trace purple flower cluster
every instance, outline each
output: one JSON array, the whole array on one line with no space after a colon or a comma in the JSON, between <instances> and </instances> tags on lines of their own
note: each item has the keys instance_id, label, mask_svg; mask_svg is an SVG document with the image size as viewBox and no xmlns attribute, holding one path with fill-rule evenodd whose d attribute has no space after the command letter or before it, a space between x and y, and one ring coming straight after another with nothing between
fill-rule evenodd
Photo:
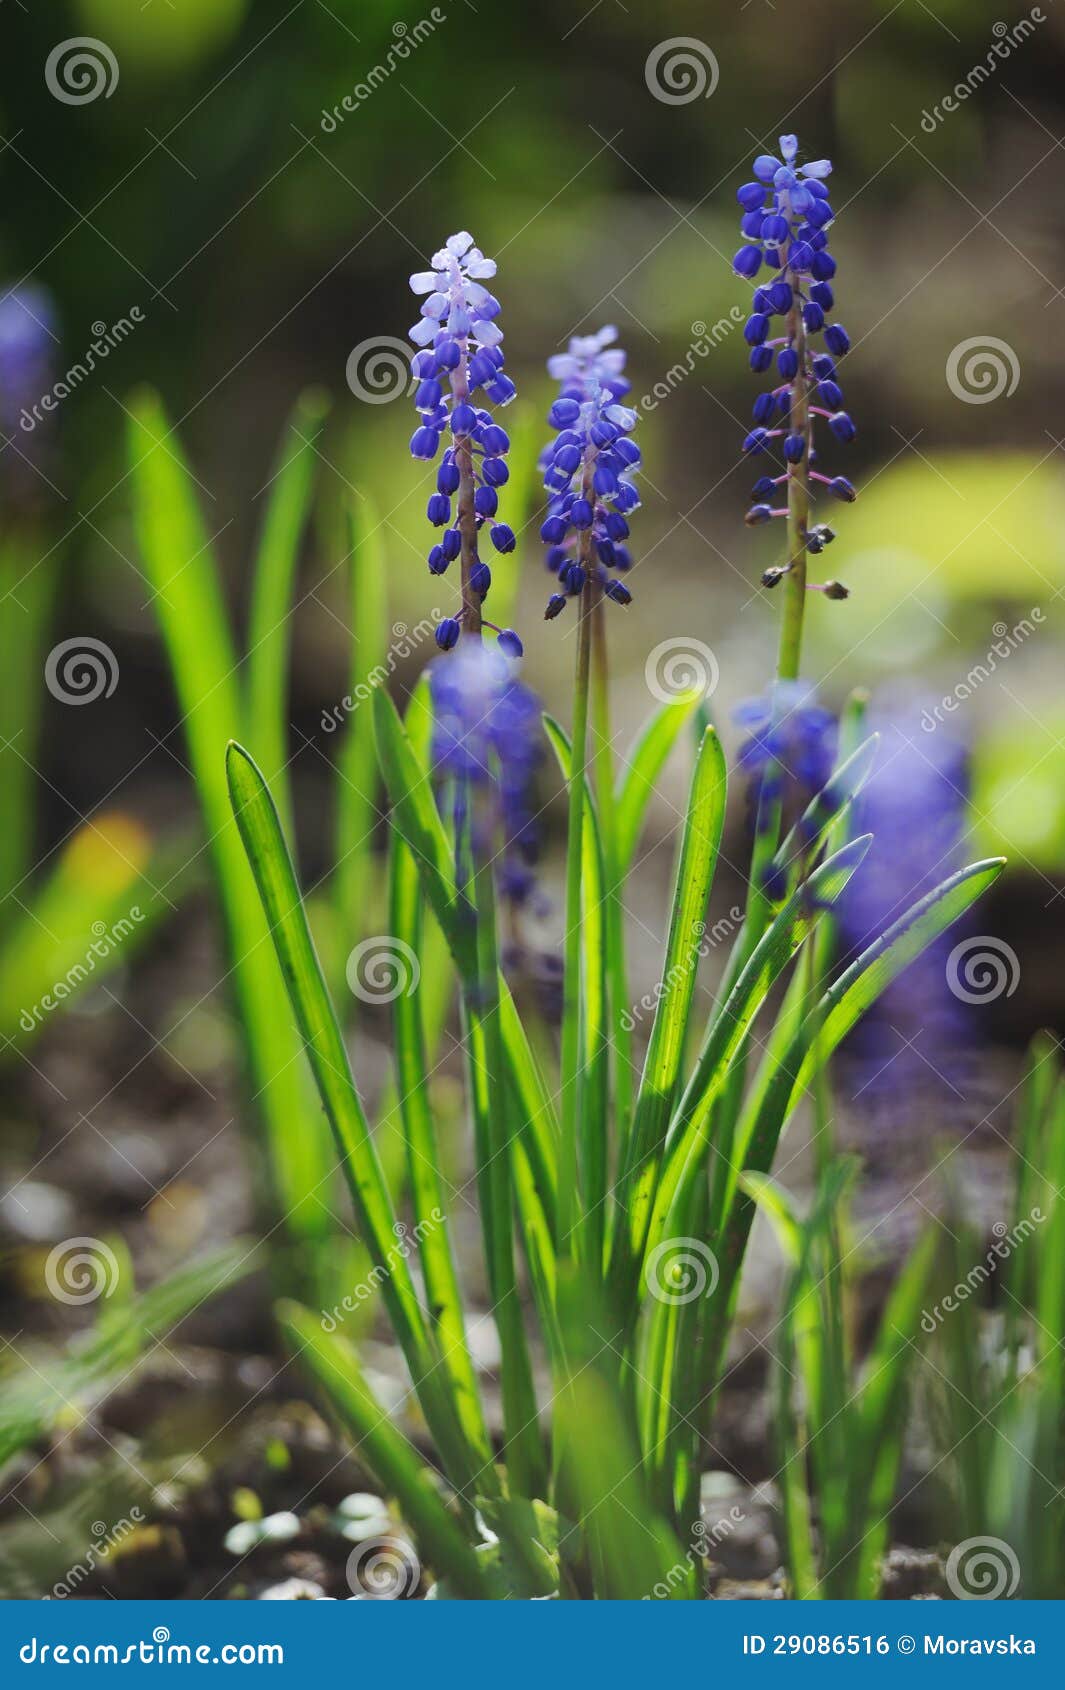
<instances>
[{"instance_id":1,"label":"purple flower cluster","mask_svg":"<svg viewBox=\"0 0 1065 1690\"><path fill-rule=\"evenodd\" d=\"M410 276L411 290L422 297L419 320L409 333L418 350L412 360L419 424L410 441L412 456L430 462L437 457L445 431L451 435L437 470L437 490L428 500L427 519L444 532L428 554L429 572L439 576L465 551L468 566L466 584L476 603L484 600L491 586L491 571L477 554L477 537L486 522L496 552L512 553L516 542L512 528L498 519L499 490L508 480L509 437L487 409L472 402L479 389L493 406L506 406L515 395L515 385L504 371L503 337L497 321L501 306L484 284L496 274L496 262L484 256L467 231L452 235L431 260L431 269ZM436 641L444 650L456 645L467 608L457 617L444 618L437 627ZM509 655L520 655L520 642L512 630L496 630Z\"/></svg>"},{"instance_id":2,"label":"purple flower cluster","mask_svg":"<svg viewBox=\"0 0 1065 1690\"><path fill-rule=\"evenodd\" d=\"M464 640L451 660L430 666L435 735L432 750L434 773L445 782L453 782L458 803L468 783L488 796L489 803L479 806L471 820L475 829L474 848L483 857L496 857L500 891L515 903L524 903L532 889L539 840L531 794L534 775L543 753L540 701L532 690L517 679L505 655L477 641Z\"/></svg>"},{"instance_id":3,"label":"purple flower cluster","mask_svg":"<svg viewBox=\"0 0 1065 1690\"><path fill-rule=\"evenodd\" d=\"M631 602L630 590L617 576L631 568L631 556L624 542L630 533L626 516L640 505L639 493L631 478L640 465L640 450L629 437L638 419L635 411L619 403L631 385L624 376L625 353L614 345L617 329L607 326L591 336L572 338L567 352L548 359L548 373L560 382L560 391L547 417L557 432L539 459L546 489L552 497L540 535L549 548L545 560L563 590L550 595L545 616L552 620L584 589L590 566L605 595L624 606Z\"/></svg>"},{"instance_id":4,"label":"purple flower cluster","mask_svg":"<svg viewBox=\"0 0 1065 1690\"><path fill-rule=\"evenodd\" d=\"M743 211L740 229L747 242L735 255L732 266L738 275L758 283L744 331L752 370L763 375L775 366L779 382L756 398L753 410L754 425L742 444L748 455L766 454L777 441L785 465L781 474L761 476L751 492L755 502L745 518L753 526L787 514L787 506L774 504L776 491L803 468L809 482L820 484L835 498L851 503L856 495L851 482L842 476L828 476L816 469L815 419L825 421L836 440L849 443L857 433L837 378L836 360L849 351L850 341L843 324L827 321L834 304L835 261L828 249L828 231L835 217L825 183L832 167L828 159L797 165L798 141L794 135L780 139L781 157L763 154L754 160L753 179L736 192ZM820 524L807 530L806 550L819 553L834 537L832 529ZM780 334L772 335L774 317L782 319ZM824 350L817 350L813 337L821 335Z\"/></svg>"},{"instance_id":5,"label":"purple flower cluster","mask_svg":"<svg viewBox=\"0 0 1065 1690\"><path fill-rule=\"evenodd\" d=\"M749 774L759 773L758 794L764 800L784 797L785 785L794 786L804 800L818 793L828 781L835 759L837 732L836 720L830 711L817 703L813 689L806 681L777 682L772 697L757 698L738 705L733 714L734 720L748 731L749 736L741 746L738 758L740 768Z\"/></svg>"}]
</instances>

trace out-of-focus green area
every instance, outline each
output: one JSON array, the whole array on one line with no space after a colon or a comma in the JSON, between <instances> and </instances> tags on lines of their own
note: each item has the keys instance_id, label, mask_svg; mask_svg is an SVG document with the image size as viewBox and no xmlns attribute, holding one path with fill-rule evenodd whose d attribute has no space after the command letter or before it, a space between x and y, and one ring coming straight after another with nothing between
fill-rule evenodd
<instances>
[{"instance_id":1,"label":"out-of-focus green area","mask_svg":"<svg viewBox=\"0 0 1065 1690\"><path fill-rule=\"evenodd\" d=\"M1044 617L937 726L974 747L974 824L981 842L1048 873L1065 857L1060 705L1063 469L1056 419L1065 358L1059 201L1063 19L1034 7L1007 18L995 0L877 0L850 12L827 0L797 8L628 5L422 8L360 0L61 0L7 13L0 81L0 279L44 284L57 299L56 373L81 357L96 329L139 310L143 320L59 406L39 491L54 524L42 545L63 572L58 631L89 626L120 650L124 687L93 718L52 711L43 754L49 778L83 806L158 769L143 736L172 726L150 593L136 563L121 445L128 392L142 380L160 387L198 473L209 531L228 566L236 603L276 439L298 389L321 382L338 400L319 464L324 495L370 490L384 515L391 616L413 623L448 592L425 574L427 473L405 454L411 414L403 399L368 404L344 380L353 348L405 336L415 314L405 279L454 227L468 226L497 260L508 360L526 404L544 406L543 359L573 332L613 319L627 346L645 453L645 504L634 529L636 611L612 618L623 730L640 716L645 652L680 629L711 644L722 668L716 715L763 686L772 660L778 603L757 585L778 535L742 527L751 474L737 451L757 388L730 308L747 300L727 261L737 245L735 192L754 153L793 129L812 154L833 157L838 313L854 340L842 377L860 438L831 457L862 489L858 505L825 511L840 536L824 564L853 590L846 605L812 600L808 666L834 702L854 683L905 676L922 706L954 694L997 637L1038 606ZM339 696L346 668L338 560L325 533L307 571L296 635L295 716L311 723ZM516 620L527 637L529 677L561 711L572 651L565 626L539 627L544 580L534 520L519 539ZM48 89L45 66L56 44L84 34L107 44L118 70L107 94L66 104ZM685 36L713 55L712 91L680 102L654 97L648 61L662 42ZM62 826L61 804L45 796L45 831Z\"/></svg>"}]
</instances>

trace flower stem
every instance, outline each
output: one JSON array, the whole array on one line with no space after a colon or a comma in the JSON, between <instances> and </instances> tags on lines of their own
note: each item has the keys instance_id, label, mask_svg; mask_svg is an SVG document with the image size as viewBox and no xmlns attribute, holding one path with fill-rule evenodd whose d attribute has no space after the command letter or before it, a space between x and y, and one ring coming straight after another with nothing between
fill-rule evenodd
<instances>
[{"instance_id":1,"label":"flower stem","mask_svg":"<svg viewBox=\"0 0 1065 1690\"><path fill-rule=\"evenodd\" d=\"M619 895L619 867L617 859L616 815L609 692L609 665L603 593L597 588L592 608L592 687L595 783L603 859L607 970L614 1056L614 1107L619 1161L623 1156L631 1117L632 1097L631 1035L625 1020L628 1005L627 976L623 912Z\"/></svg>"},{"instance_id":2,"label":"flower stem","mask_svg":"<svg viewBox=\"0 0 1065 1690\"><path fill-rule=\"evenodd\" d=\"M793 384L788 433L801 435L806 443L801 463L790 465L788 477L788 571L784 583L784 600L778 655L777 676L782 682L799 678L806 593L806 539L810 505L809 477L812 436L807 369L807 341L798 292L798 277L793 275L794 301L788 320L788 333L800 363Z\"/></svg>"},{"instance_id":3,"label":"flower stem","mask_svg":"<svg viewBox=\"0 0 1065 1690\"><path fill-rule=\"evenodd\" d=\"M461 571L462 632L480 639L482 623L481 601L471 586L471 573L478 560L472 440L469 435L457 435L454 444L454 461L459 473L456 522L461 538L460 567ZM469 393L466 352L463 346L462 357L452 377L452 389L458 402L467 402Z\"/></svg>"},{"instance_id":4,"label":"flower stem","mask_svg":"<svg viewBox=\"0 0 1065 1690\"><path fill-rule=\"evenodd\" d=\"M561 1062L561 1152L559 1190L559 1256L563 1259L575 1254L574 1234L579 1212L578 1173L578 1137L582 1056L581 1023L581 966L582 956L581 881L591 656L592 601L591 582L587 578L578 598L577 648L570 765L566 881L563 1012ZM581 534L580 561L587 571L591 560L591 537L588 529Z\"/></svg>"}]
</instances>

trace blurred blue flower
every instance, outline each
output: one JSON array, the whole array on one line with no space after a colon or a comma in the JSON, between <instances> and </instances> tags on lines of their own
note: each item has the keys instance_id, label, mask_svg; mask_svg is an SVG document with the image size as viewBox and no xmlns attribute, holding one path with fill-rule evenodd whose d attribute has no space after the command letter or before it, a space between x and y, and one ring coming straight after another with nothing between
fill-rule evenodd
<instances>
[{"instance_id":1,"label":"blurred blue flower","mask_svg":"<svg viewBox=\"0 0 1065 1690\"><path fill-rule=\"evenodd\" d=\"M450 661L433 663L430 670L434 723L432 757L435 776L459 798L469 782L488 800L477 807L472 821L478 833L473 842L480 856L495 859L501 894L522 903L532 891L539 839L532 796L534 776L544 751L541 723L541 704L535 693L516 677L513 663L498 649L473 640L463 640Z\"/></svg>"},{"instance_id":2,"label":"blurred blue flower","mask_svg":"<svg viewBox=\"0 0 1065 1690\"><path fill-rule=\"evenodd\" d=\"M873 833L873 842L861 869L853 876L837 910L841 949L848 961L961 864L968 795L968 755L965 747L942 731L929 735L919 729L922 699L886 703L870 717L870 728L880 732L881 748L872 775L857 801L854 824L859 831ZM849 1047L867 1072L865 1090L893 1092L918 1079L927 1084L937 1073L947 1090L958 1076L958 1055L967 1043L972 1011L949 990L945 959L959 938L953 929L923 952L877 1001L851 1036Z\"/></svg>"}]
</instances>

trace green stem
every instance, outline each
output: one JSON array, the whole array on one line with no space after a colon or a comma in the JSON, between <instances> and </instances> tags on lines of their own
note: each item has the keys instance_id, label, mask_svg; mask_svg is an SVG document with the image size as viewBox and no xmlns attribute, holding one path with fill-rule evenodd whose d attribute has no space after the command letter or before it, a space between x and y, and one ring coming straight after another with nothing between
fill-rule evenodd
<instances>
[{"instance_id":1,"label":"green stem","mask_svg":"<svg viewBox=\"0 0 1065 1690\"><path fill-rule=\"evenodd\" d=\"M575 1235L579 1214L578 1169L578 1138L582 1060L581 1001L582 924L581 915L583 832L588 730L592 605L589 581L578 596L577 647L570 772L566 874L563 1017L561 1049L561 1148L559 1190L559 1261L575 1255ZM580 562L590 575L590 530L581 535Z\"/></svg>"},{"instance_id":2,"label":"green stem","mask_svg":"<svg viewBox=\"0 0 1065 1690\"><path fill-rule=\"evenodd\" d=\"M632 1036L625 1019L629 1005L623 909L620 898L620 877L617 854L616 801L614 788L609 683L609 664L605 622L605 604L602 592L596 589L592 610L592 685L595 789L598 808L604 883L603 887L606 936L606 958L614 1064L614 1100L618 1165L623 1161L631 1120L633 1088L632 1080Z\"/></svg>"}]
</instances>

